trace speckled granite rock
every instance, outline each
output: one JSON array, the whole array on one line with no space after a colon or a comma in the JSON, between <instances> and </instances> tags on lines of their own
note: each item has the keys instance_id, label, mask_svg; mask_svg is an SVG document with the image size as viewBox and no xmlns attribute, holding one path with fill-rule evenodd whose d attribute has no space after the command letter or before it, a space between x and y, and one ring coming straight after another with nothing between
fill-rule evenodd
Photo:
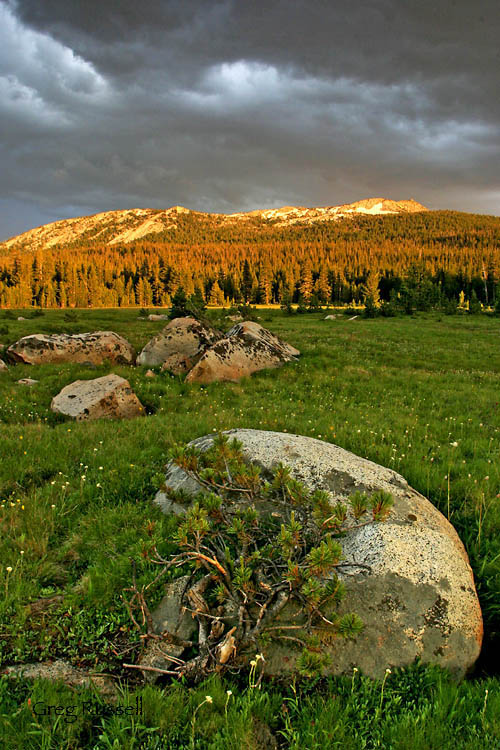
<instances>
[{"instance_id":1,"label":"speckled granite rock","mask_svg":"<svg viewBox=\"0 0 500 750\"><path fill-rule=\"evenodd\" d=\"M58 395L54 397L51 403L51 411L72 417L78 421L105 418L111 419L130 418L144 415L144 408L132 390L127 380L115 374L111 374L91 380L78 380L63 388Z\"/></svg>"},{"instance_id":2,"label":"speckled granite rock","mask_svg":"<svg viewBox=\"0 0 500 750\"><path fill-rule=\"evenodd\" d=\"M285 342L256 322L247 321L242 323L238 323L226 333L225 337L208 349L190 371L186 378L187 382L209 383L216 381L236 381L259 370L279 367L300 355L299 351Z\"/></svg>"},{"instance_id":3,"label":"speckled granite rock","mask_svg":"<svg viewBox=\"0 0 500 750\"><path fill-rule=\"evenodd\" d=\"M173 355L180 356L191 359L195 362L197 357L201 356L207 347L213 344L222 337L222 333L204 325L195 319L190 317L176 318L169 322L165 328L148 342L137 357L137 364L152 366L160 365Z\"/></svg>"},{"instance_id":4,"label":"speckled granite rock","mask_svg":"<svg viewBox=\"0 0 500 750\"><path fill-rule=\"evenodd\" d=\"M461 677L473 666L480 652L483 632L482 616L466 551L455 530L442 514L424 497L409 486L402 476L334 445L313 438L274 432L239 429L225 433L240 440L245 458L260 465L265 472L281 461L290 467L292 475L312 488L328 490L332 503L344 500L356 489L370 493L380 489L390 492L395 501L386 522L370 524L349 532L342 540L345 560L353 566L344 570L342 577L348 591L339 611L358 613L365 625L363 632L354 640L336 639L327 648L332 661L326 671L333 674L351 673L354 666L373 677L382 677L386 668L409 665L416 658L448 668L456 677ZM266 673L281 674L293 671L298 653L274 642L266 651ZM199 490L197 483L176 466L168 465L165 485L190 492ZM160 492L155 500L165 512L183 513L185 509ZM281 621L298 623L297 612L289 607L283 611ZM214 438L206 435L193 442L201 449L206 449ZM355 565L370 566L368 570Z\"/></svg>"},{"instance_id":5,"label":"speckled granite rock","mask_svg":"<svg viewBox=\"0 0 500 750\"><path fill-rule=\"evenodd\" d=\"M100 364L106 360L116 364L133 364L135 353L130 343L116 333L109 331L99 331L89 333L73 334L34 334L22 338L10 346L7 350L7 357L11 361L29 364L37 364L67 362Z\"/></svg>"}]
</instances>

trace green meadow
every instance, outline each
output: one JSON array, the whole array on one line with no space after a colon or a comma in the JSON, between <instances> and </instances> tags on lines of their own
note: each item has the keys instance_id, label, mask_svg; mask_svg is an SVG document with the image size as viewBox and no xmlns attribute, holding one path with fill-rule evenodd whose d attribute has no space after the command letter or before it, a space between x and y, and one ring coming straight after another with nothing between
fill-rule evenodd
<instances>
[{"instance_id":1,"label":"green meadow","mask_svg":"<svg viewBox=\"0 0 500 750\"><path fill-rule=\"evenodd\" d=\"M12 366L0 378L0 667L59 659L114 679L124 703L142 697L142 716L106 715L107 699L94 690L0 676L0 747L97 750L189 748L216 750L247 748L383 748L389 750L500 748L500 318L487 315L444 315L429 313L393 318L322 320L326 312L300 315L258 309L262 324L302 351L301 360L238 382L197 386L155 369L155 378L145 378L146 368L74 365ZM148 585L158 572L146 557L153 544L168 555L176 520L162 515L152 501L162 478L170 446L235 426L302 434L328 441L401 473L411 485L430 499L456 528L470 556L485 622L484 650L474 673L458 685L443 670L418 664L387 674L383 682L372 681L358 673L342 678L285 683L264 679L258 688L247 674L216 677L197 687L167 681L144 687L138 671L122 667L139 659L141 640L122 601L135 567L138 585ZM135 309L0 313L0 344L8 345L27 333L114 330L140 349L164 324L141 318ZM126 377L148 413L135 421L74 423L51 413L50 399L73 380L95 378L112 371ZM68 707L93 706L67 722L67 714L43 716L32 711L37 702ZM149 588L151 605L161 597L161 586ZM39 381L31 387L16 383L27 376ZM208 312L222 323L221 311Z\"/></svg>"}]
</instances>

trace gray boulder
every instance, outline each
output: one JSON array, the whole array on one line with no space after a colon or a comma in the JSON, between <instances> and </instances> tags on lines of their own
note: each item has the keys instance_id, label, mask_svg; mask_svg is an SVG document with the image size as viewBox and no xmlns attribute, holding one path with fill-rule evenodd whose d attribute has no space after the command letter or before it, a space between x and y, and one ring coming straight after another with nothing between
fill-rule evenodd
<instances>
[{"instance_id":1,"label":"gray boulder","mask_svg":"<svg viewBox=\"0 0 500 750\"><path fill-rule=\"evenodd\" d=\"M100 364L108 360L114 364L133 364L135 353L130 343L116 333L109 331L99 331L76 334L34 334L22 338L7 349L7 356L10 361L31 364L57 363L66 362Z\"/></svg>"},{"instance_id":2,"label":"gray boulder","mask_svg":"<svg viewBox=\"0 0 500 750\"><path fill-rule=\"evenodd\" d=\"M395 502L385 522L368 524L348 532L341 540L346 565L339 570L347 591L339 612L356 612L364 622L364 631L354 640L335 639L325 648L332 661L325 671L332 674L351 674L354 667L375 678L383 676L386 669L408 665L418 658L427 663L435 663L447 668L457 677L462 677L474 664L480 652L483 632L482 616L466 551L455 530L442 514L423 496L409 486L404 478L397 473L331 444L308 437L265 431L238 429L225 433L241 441L245 458L258 464L265 474L280 462L290 467L292 475L309 487L327 490L333 505L358 490L370 493L381 489L392 494ZM265 649L266 673L278 675L293 671L299 652L286 647L283 643L273 642ZM167 467L166 485L176 490L199 491L199 485L174 464ZM164 512L185 513L185 507L172 502L164 492L159 492L154 500ZM289 606L282 613L280 622L301 623L300 615ZM213 437L209 435L192 442L203 451L211 445Z\"/></svg>"},{"instance_id":3,"label":"gray boulder","mask_svg":"<svg viewBox=\"0 0 500 750\"><path fill-rule=\"evenodd\" d=\"M142 674L147 682L154 682L158 675L157 669L173 669L175 665L175 659L181 656L185 649L181 641L188 641L196 635L196 622L186 610L183 604L183 597L190 582L190 576L186 575L164 585L164 595L160 603L152 614L153 633L158 637L147 641L139 660L140 665L146 667Z\"/></svg>"},{"instance_id":4,"label":"gray boulder","mask_svg":"<svg viewBox=\"0 0 500 750\"><path fill-rule=\"evenodd\" d=\"M242 323L238 323L229 330L224 338L208 349L190 371L186 378L187 382L209 383L216 381L236 381L259 370L279 367L300 355L299 351L285 342L258 323L251 321L247 321Z\"/></svg>"},{"instance_id":5,"label":"gray boulder","mask_svg":"<svg viewBox=\"0 0 500 750\"><path fill-rule=\"evenodd\" d=\"M71 417L78 421L105 418L109 419L130 418L144 415L144 408L132 390L127 380L115 374L111 374L91 380L78 380L63 388L58 395L54 397L51 403L51 411Z\"/></svg>"},{"instance_id":6,"label":"gray boulder","mask_svg":"<svg viewBox=\"0 0 500 750\"><path fill-rule=\"evenodd\" d=\"M161 365L172 355L180 356L195 361L206 349L222 337L222 333L201 323L192 317L175 318L158 334L146 344L137 358L137 364L151 366Z\"/></svg>"}]
</instances>

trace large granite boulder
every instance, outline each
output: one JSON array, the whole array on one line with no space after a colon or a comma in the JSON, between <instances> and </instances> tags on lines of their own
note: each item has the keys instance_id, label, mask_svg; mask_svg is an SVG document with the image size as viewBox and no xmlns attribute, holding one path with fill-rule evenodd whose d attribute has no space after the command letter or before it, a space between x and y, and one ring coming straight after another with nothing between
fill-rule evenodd
<instances>
[{"instance_id":1,"label":"large granite boulder","mask_svg":"<svg viewBox=\"0 0 500 750\"><path fill-rule=\"evenodd\" d=\"M137 364L151 366L161 365L172 356L186 358L194 362L206 349L222 337L222 333L201 323L192 317L174 318L159 334L152 338L142 350L137 358Z\"/></svg>"},{"instance_id":2,"label":"large granite boulder","mask_svg":"<svg viewBox=\"0 0 500 750\"><path fill-rule=\"evenodd\" d=\"M144 408L132 390L127 380L115 374L111 374L91 380L78 380L63 388L58 395L54 397L51 403L51 411L71 417L78 421L105 418L112 419L137 417L144 415Z\"/></svg>"},{"instance_id":3,"label":"large granite boulder","mask_svg":"<svg viewBox=\"0 0 500 750\"><path fill-rule=\"evenodd\" d=\"M204 353L195 366L191 369L186 378L187 382L209 383L215 381L236 381L259 370L279 367L300 355L299 351L285 342L258 323L251 321L247 321L242 323L238 323L229 330L224 338L219 341Z\"/></svg>"},{"instance_id":4,"label":"large granite boulder","mask_svg":"<svg viewBox=\"0 0 500 750\"><path fill-rule=\"evenodd\" d=\"M340 613L356 612L364 622L364 631L353 640L335 639L325 647L332 661L325 671L332 674L350 674L355 666L371 677L380 678L387 668L406 666L418 658L427 663L438 663L460 678L473 666L480 652L483 631L482 618L471 569L465 549L452 525L426 498L410 487L402 476L334 445L308 437L265 431L238 429L225 433L241 441L244 458L258 464L265 474L280 462L290 467L292 476L314 489L319 488L328 491L332 505L344 501L356 490L372 493L378 490L389 492L395 500L387 521L363 525L349 532L341 539L346 565L338 571L346 586L346 595L340 606ZM265 649L266 673L278 675L292 672L299 652L277 642L273 642ZM201 487L174 464L167 467L166 485L176 490L199 491ZM185 513L185 506L172 501L163 491L154 499L164 512ZM280 617L280 623L301 623L301 617L289 604ZM202 451L212 444L213 436L205 436L192 442Z\"/></svg>"},{"instance_id":5,"label":"large granite boulder","mask_svg":"<svg viewBox=\"0 0 500 750\"><path fill-rule=\"evenodd\" d=\"M130 343L116 333L109 331L98 331L76 334L35 334L23 337L7 349L7 356L11 361L29 364L60 363L64 362L87 363L97 365L107 361L117 364L133 364L135 355L133 348Z\"/></svg>"}]
</instances>

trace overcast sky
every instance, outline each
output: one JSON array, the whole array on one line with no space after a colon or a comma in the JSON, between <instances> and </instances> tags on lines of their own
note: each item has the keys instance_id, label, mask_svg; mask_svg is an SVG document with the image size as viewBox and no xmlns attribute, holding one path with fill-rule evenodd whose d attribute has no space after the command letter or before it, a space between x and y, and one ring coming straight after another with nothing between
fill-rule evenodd
<instances>
[{"instance_id":1,"label":"overcast sky","mask_svg":"<svg viewBox=\"0 0 500 750\"><path fill-rule=\"evenodd\" d=\"M197 210L226 212L290 205L335 205L370 197L413 198L432 208L448 208L500 215L500 13L498 1L490 0L231 0L0 0L0 240L49 221L107 210L138 207L164 208L178 204Z\"/></svg>"}]
</instances>

